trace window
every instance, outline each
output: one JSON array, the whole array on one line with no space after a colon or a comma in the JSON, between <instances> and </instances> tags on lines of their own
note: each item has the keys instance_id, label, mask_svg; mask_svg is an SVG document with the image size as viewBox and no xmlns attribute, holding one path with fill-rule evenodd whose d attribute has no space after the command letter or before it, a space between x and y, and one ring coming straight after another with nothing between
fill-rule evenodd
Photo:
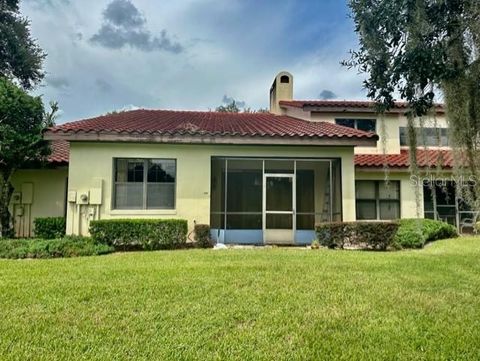
<instances>
[{"instance_id":1,"label":"window","mask_svg":"<svg viewBox=\"0 0 480 361\"><path fill-rule=\"evenodd\" d=\"M290 81L290 80L289 76L285 75L283 75L282 77L281 75L280 82L283 83L287 83L287 85Z\"/></svg>"},{"instance_id":2,"label":"window","mask_svg":"<svg viewBox=\"0 0 480 361\"><path fill-rule=\"evenodd\" d=\"M448 128L437 128L431 127L429 128L415 128L417 141L417 146L449 146L448 133ZM408 146L408 127L400 127L399 129L400 145L403 146Z\"/></svg>"},{"instance_id":3,"label":"window","mask_svg":"<svg viewBox=\"0 0 480 361\"><path fill-rule=\"evenodd\" d=\"M384 181L356 181L356 198L357 220L392 220L400 218L400 185L398 181L391 181L387 183Z\"/></svg>"},{"instance_id":4,"label":"window","mask_svg":"<svg viewBox=\"0 0 480 361\"><path fill-rule=\"evenodd\" d=\"M360 130L368 132L375 132L376 130L376 120L374 119L336 119L335 121L337 125L340 125Z\"/></svg>"},{"instance_id":5,"label":"window","mask_svg":"<svg viewBox=\"0 0 480 361\"><path fill-rule=\"evenodd\" d=\"M114 159L114 170L115 174L114 183L114 209L175 209L175 203L176 161L167 159Z\"/></svg>"}]
</instances>

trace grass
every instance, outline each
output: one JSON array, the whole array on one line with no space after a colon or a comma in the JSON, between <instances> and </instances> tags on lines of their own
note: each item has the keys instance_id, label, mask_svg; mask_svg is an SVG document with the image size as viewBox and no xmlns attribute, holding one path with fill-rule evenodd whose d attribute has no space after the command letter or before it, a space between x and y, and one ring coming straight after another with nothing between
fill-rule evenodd
<instances>
[{"instance_id":1,"label":"grass","mask_svg":"<svg viewBox=\"0 0 480 361\"><path fill-rule=\"evenodd\" d=\"M216 251L210 250L169 251L136 253L117 253L108 256L44 260L0 260L0 360L118 359L145 360L223 360L376 359L396 359L477 360L480 354L480 239L461 238L437 242L422 250L385 253L323 250L273 249Z\"/></svg>"}]
</instances>

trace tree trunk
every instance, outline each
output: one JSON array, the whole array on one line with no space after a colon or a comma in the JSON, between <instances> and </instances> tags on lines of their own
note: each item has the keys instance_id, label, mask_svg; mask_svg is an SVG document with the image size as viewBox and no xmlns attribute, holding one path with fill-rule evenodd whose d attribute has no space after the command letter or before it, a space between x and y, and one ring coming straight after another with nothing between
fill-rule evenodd
<instances>
[{"instance_id":1,"label":"tree trunk","mask_svg":"<svg viewBox=\"0 0 480 361\"><path fill-rule=\"evenodd\" d=\"M10 215L9 206L10 202L14 189L10 181L10 175L0 174L0 237L5 238L14 238L14 233L11 214Z\"/></svg>"}]
</instances>

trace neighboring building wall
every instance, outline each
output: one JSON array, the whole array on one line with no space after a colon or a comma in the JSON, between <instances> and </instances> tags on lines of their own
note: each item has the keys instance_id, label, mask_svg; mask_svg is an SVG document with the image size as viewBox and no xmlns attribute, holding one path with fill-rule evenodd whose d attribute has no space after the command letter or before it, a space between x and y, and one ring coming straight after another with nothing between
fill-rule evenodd
<instances>
[{"instance_id":1,"label":"neighboring building wall","mask_svg":"<svg viewBox=\"0 0 480 361\"><path fill-rule=\"evenodd\" d=\"M376 119L376 131L380 138L376 147L355 147L355 154L383 154L385 149L385 153L390 154L399 154L401 149L400 142L400 127L406 127L408 120L403 114L386 114L384 118L385 130L385 134L382 134L382 128L381 119L377 114L371 113L359 113L341 112L335 113L315 112L305 111L301 108L291 107L283 107L285 115L309 121L319 121L335 123L335 119L347 118L352 119ZM423 122L424 128L432 127L443 128L448 128L447 121L445 115L441 114L435 118L431 117L424 117ZM415 126L420 128L420 120L415 118ZM431 148L439 148L437 147L428 147ZM385 142L383 139L385 136Z\"/></svg>"},{"instance_id":2,"label":"neighboring building wall","mask_svg":"<svg viewBox=\"0 0 480 361\"><path fill-rule=\"evenodd\" d=\"M35 218L42 217L62 217L65 215L66 193L68 170L66 167L59 169L44 169L22 170L17 171L13 176L12 183L15 189L15 196L20 195L12 200L11 210L14 217L15 230L17 237L29 237L34 236L33 222Z\"/></svg>"},{"instance_id":3,"label":"neighboring building wall","mask_svg":"<svg viewBox=\"0 0 480 361\"><path fill-rule=\"evenodd\" d=\"M189 229L193 229L194 221L198 223L210 223L211 156L223 156L305 158L342 158L342 200L343 218L346 222L355 220L355 203L353 153L353 147L307 147L194 145L152 144L118 143L72 143L70 148L69 191L76 191L76 200L70 192L67 210L67 234L88 234L88 227L90 219L135 218L181 218L189 220ZM113 158L163 158L176 159L176 210L112 210ZM81 205L80 195L89 193L98 195L100 186L101 205Z\"/></svg>"},{"instance_id":4,"label":"neighboring building wall","mask_svg":"<svg viewBox=\"0 0 480 361\"><path fill-rule=\"evenodd\" d=\"M411 179L411 174L407 171L401 172L397 172L390 170L388 174L388 179L394 181L400 181L400 206L401 218L417 218L417 213L422 218L424 217L423 202L423 187L418 187L420 204L418 210L415 197L415 186ZM374 180L383 181L386 177L384 172L380 171L356 170L355 176L355 180Z\"/></svg>"}]
</instances>

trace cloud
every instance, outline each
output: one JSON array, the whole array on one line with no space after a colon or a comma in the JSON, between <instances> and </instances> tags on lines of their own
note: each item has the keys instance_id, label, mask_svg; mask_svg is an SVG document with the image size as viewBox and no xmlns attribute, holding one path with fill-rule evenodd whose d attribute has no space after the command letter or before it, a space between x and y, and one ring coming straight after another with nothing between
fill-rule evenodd
<instances>
[{"instance_id":1,"label":"cloud","mask_svg":"<svg viewBox=\"0 0 480 361\"><path fill-rule=\"evenodd\" d=\"M222 104L224 105L228 105L233 103L234 102L235 102L238 108L245 108L246 104L246 102L244 101L240 101L226 95L224 95L222 99Z\"/></svg>"},{"instance_id":2,"label":"cloud","mask_svg":"<svg viewBox=\"0 0 480 361\"><path fill-rule=\"evenodd\" d=\"M168 36L167 32L164 28L158 36L154 36L146 27L146 19L134 5L128 0L113 0L103 12L103 23L97 33L92 36L89 40L93 43L109 49L121 49L127 46L146 52L157 51L165 51L177 54L182 52L185 48L178 42L173 40Z\"/></svg>"},{"instance_id":3,"label":"cloud","mask_svg":"<svg viewBox=\"0 0 480 361\"><path fill-rule=\"evenodd\" d=\"M114 0L108 5L103 14L105 19L110 22L114 25L127 28L133 28L143 26L146 22L145 18L135 6L128 0Z\"/></svg>"},{"instance_id":4,"label":"cloud","mask_svg":"<svg viewBox=\"0 0 480 361\"><path fill-rule=\"evenodd\" d=\"M68 79L64 77L60 76L47 76L46 81L48 85L56 89L61 90L65 90L69 88L70 87L70 83Z\"/></svg>"},{"instance_id":5,"label":"cloud","mask_svg":"<svg viewBox=\"0 0 480 361\"><path fill-rule=\"evenodd\" d=\"M104 93L108 93L108 92L112 91L113 88L111 84L107 81L101 78L97 78L95 81L95 85L99 88L98 89Z\"/></svg>"},{"instance_id":6,"label":"cloud","mask_svg":"<svg viewBox=\"0 0 480 361\"><path fill-rule=\"evenodd\" d=\"M48 8L51 8L60 5L68 5L70 4L70 0L25 0L25 2L30 4L34 7L38 9L45 10Z\"/></svg>"},{"instance_id":7,"label":"cloud","mask_svg":"<svg viewBox=\"0 0 480 361\"><path fill-rule=\"evenodd\" d=\"M356 37L350 20L345 17L345 3L337 0L267 0L263 1L245 0L187 0L165 1L129 0L139 12L130 11L123 17L118 14L103 16L112 0L95 0L71 1L67 4L62 0L25 0L20 2L23 14L32 21L32 35L49 55L45 61L45 70L49 76L66 77L69 84L67 89L59 90L55 79L36 90L36 94L42 94L45 102L56 99L65 113L59 123L98 115L113 109L121 109L130 104L151 108L203 110L213 109L222 104L223 95L242 102L253 109L268 107L269 89L276 74L281 70L289 70L294 76L294 93L296 99L317 99L321 90L330 89L338 95L338 99L365 99L365 93L362 89L362 76L341 66L339 62L348 56L348 50L356 47ZM105 24L126 33L142 30L150 32L147 48L154 37L161 39L162 28L168 30L164 37L172 42L178 40L184 50L180 55L165 51L142 51L120 39L119 51L88 40ZM55 4L44 9L36 7L36 1ZM140 27L135 17L141 16L145 21ZM329 36L318 35L330 27ZM300 6L306 9L302 14L295 13ZM318 11L311 11L307 5L313 5ZM332 11L333 6L341 8Z\"/></svg>"},{"instance_id":8,"label":"cloud","mask_svg":"<svg viewBox=\"0 0 480 361\"><path fill-rule=\"evenodd\" d=\"M332 91L327 89L323 89L319 96L321 100L327 100L336 99L337 97L337 95Z\"/></svg>"}]
</instances>

